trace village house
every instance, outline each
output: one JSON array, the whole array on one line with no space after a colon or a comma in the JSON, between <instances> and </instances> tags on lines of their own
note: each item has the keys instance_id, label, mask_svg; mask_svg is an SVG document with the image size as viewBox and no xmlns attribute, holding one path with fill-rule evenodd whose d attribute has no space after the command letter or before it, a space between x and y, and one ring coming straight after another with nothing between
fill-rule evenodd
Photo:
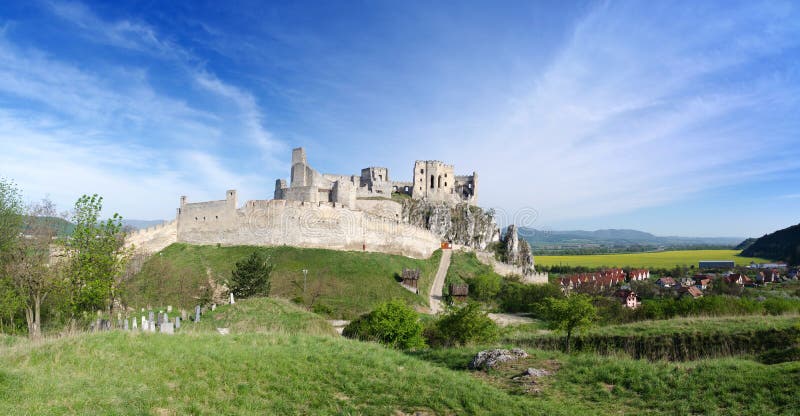
<instances>
[{"instance_id":1,"label":"village house","mask_svg":"<svg viewBox=\"0 0 800 416\"><path fill-rule=\"evenodd\" d=\"M675 280L671 277L661 277L663 278L659 278L656 282L657 285L663 288L669 288L673 287L677 284Z\"/></svg>"},{"instance_id":2,"label":"village house","mask_svg":"<svg viewBox=\"0 0 800 416\"><path fill-rule=\"evenodd\" d=\"M780 272L776 269L772 269L766 270L759 271L756 279L758 283L763 284L779 282L780 280Z\"/></svg>"},{"instance_id":3,"label":"village house","mask_svg":"<svg viewBox=\"0 0 800 416\"><path fill-rule=\"evenodd\" d=\"M687 287L696 285L695 284L695 280L689 277L682 277L679 282L682 287Z\"/></svg>"},{"instance_id":4,"label":"village house","mask_svg":"<svg viewBox=\"0 0 800 416\"><path fill-rule=\"evenodd\" d=\"M589 285L601 289L610 288L615 285L620 284L625 282L626 278L625 272L621 269L609 269L598 272L573 274L563 277L559 279L559 283L562 290L569 290L574 289L582 285Z\"/></svg>"},{"instance_id":5,"label":"village house","mask_svg":"<svg viewBox=\"0 0 800 416\"><path fill-rule=\"evenodd\" d=\"M694 284L698 289L705 290L710 286L714 276L706 274L701 274L693 276Z\"/></svg>"},{"instance_id":6,"label":"village house","mask_svg":"<svg viewBox=\"0 0 800 416\"><path fill-rule=\"evenodd\" d=\"M703 292L696 286L691 286L687 287L683 287L678 290L679 296L679 297L690 296L695 299L703 296Z\"/></svg>"},{"instance_id":7,"label":"village house","mask_svg":"<svg viewBox=\"0 0 800 416\"><path fill-rule=\"evenodd\" d=\"M641 306L641 300L634 291L627 289L619 289L614 293L614 297L620 301L626 308L635 309Z\"/></svg>"},{"instance_id":8,"label":"village house","mask_svg":"<svg viewBox=\"0 0 800 416\"><path fill-rule=\"evenodd\" d=\"M642 269L638 269L636 270L631 270L628 275L629 277L628 281L642 281L646 280L650 278L650 275L649 270Z\"/></svg>"},{"instance_id":9,"label":"village house","mask_svg":"<svg viewBox=\"0 0 800 416\"><path fill-rule=\"evenodd\" d=\"M752 279L751 279L745 275L738 273L731 273L723 278L723 282L730 284L735 284L741 286L751 286L753 283Z\"/></svg>"}]
</instances>

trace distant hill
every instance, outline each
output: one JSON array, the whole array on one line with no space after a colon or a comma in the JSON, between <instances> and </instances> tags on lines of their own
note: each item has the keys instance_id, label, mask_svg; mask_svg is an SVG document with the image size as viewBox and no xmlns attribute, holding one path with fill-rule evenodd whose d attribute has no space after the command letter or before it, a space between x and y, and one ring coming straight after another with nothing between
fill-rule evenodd
<instances>
[{"instance_id":1,"label":"distant hill","mask_svg":"<svg viewBox=\"0 0 800 416\"><path fill-rule=\"evenodd\" d=\"M75 229L75 225L65 219L57 217L25 217L25 228L23 231L24 234L28 234L33 226L38 226L45 225L55 230L57 236L62 237L71 235Z\"/></svg>"},{"instance_id":2,"label":"distant hill","mask_svg":"<svg viewBox=\"0 0 800 416\"><path fill-rule=\"evenodd\" d=\"M527 228L522 228L519 235L540 251L567 251L571 250L586 251L609 252L639 251L669 248L732 248L743 240L739 237L698 237L658 236L642 231L627 229L605 229L593 231L577 230L556 231Z\"/></svg>"},{"instance_id":3,"label":"distant hill","mask_svg":"<svg viewBox=\"0 0 800 416\"><path fill-rule=\"evenodd\" d=\"M735 249L740 250L744 250L751 246L757 239L755 238L747 238L736 246Z\"/></svg>"},{"instance_id":4,"label":"distant hill","mask_svg":"<svg viewBox=\"0 0 800 416\"><path fill-rule=\"evenodd\" d=\"M164 220L145 220L127 219L123 219L122 224L129 227L136 229L141 229L146 228L164 223Z\"/></svg>"},{"instance_id":5,"label":"distant hill","mask_svg":"<svg viewBox=\"0 0 800 416\"><path fill-rule=\"evenodd\" d=\"M785 261L791 264L800 264L800 223L761 237L754 242L742 252L741 256L754 257L761 257L774 260Z\"/></svg>"}]
</instances>

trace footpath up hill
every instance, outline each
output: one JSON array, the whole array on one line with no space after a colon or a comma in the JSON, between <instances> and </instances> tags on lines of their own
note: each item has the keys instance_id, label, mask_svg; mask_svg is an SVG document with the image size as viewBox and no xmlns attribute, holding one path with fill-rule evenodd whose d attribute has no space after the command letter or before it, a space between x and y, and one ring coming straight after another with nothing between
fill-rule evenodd
<instances>
[{"instance_id":1,"label":"footpath up hill","mask_svg":"<svg viewBox=\"0 0 800 416\"><path fill-rule=\"evenodd\" d=\"M226 247L194 245L175 243L149 258L138 273L124 285L123 299L127 305L138 309L150 305L170 305L192 310L197 303L207 303L214 286L222 283L229 279L236 262L246 258L255 250L264 250L275 265L271 280L271 296L298 300L331 318L352 319L371 310L380 302L392 299L402 299L413 305L427 306L427 296L438 267L441 251L436 251L429 259L421 260L388 254L301 248L282 246L267 247L239 246ZM401 287L396 280L404 268L420 268L419 296ZM305 297L303 293L303 268L308 270Z\"/></svg>"}]
</instances>

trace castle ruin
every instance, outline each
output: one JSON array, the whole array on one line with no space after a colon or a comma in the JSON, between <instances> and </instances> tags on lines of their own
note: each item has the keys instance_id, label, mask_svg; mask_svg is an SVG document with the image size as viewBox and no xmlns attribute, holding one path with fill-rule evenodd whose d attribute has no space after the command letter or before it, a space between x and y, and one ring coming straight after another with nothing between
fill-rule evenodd
<instances>
[{"instance_id":1,"label":"castle ruin","mask_svg":"<svg viewBox=\"0 0 800 416\"><path fill-rule=\"evenodd\" d=\"M309 165L303 148L297 148L292 151L291 175L289 184L283 179L277 179L273 199L314 203L319 202L329 202L355 209L359 198L391 197L393 193L405 194L415 199L453 203L465 202L473 205L477 205L477 174L467 175L455 175L453 166L437 161L415 161L412 182L390 180L388 167L368 167L362 169L360 175L321 174Z\"/></svg>"}]
</instances>

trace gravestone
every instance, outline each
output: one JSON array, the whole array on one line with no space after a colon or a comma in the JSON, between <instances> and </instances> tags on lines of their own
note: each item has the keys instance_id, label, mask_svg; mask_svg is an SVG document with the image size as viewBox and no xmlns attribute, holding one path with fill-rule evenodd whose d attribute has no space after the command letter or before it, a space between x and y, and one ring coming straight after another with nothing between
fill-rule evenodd
<instances>
[{"instance_id":1,"label":"gravestone","mask_svg":"<svg viewBox=\"0 0 800 416\"><path fill-rule=\"evenodd\" d=\"M154 321L155 319L155 313L153 311L149 311L149 315L147 316L149 316L148 320L150 321Z\"/></svg>"},{"instance_id":2,"label":"gravestone","mask_svg":"<svg viewBox=\"0 0 800 416\"><path fill-rule=\"evenodd\" d=\"M164 320L163 322L169 322L169 318L168 313L165 312L163 316Z\"/></svg>"},{"instance_id":3,"label":"gravestone","mask_svg":"<svg viewBox=\"0 0 800 416\"><path fill-rule=\"evenodd\" d=\"M150 332L156 332L156 322L152 320L150 322L149 320L148 327Z\"/></svg>"},{"instance_id":4,"label":"gravestone","mask_svg":"<svg viewBox=\"0 0 800 416\"><path fill-rule=\"evenodd\" d=\"M176 317L175 320L175 329L180 329L181 325L181 319L180 317Z\"/></svg>"},{"instance_id":5,"label":"gravestone","mask_svg":"<svg viewBox=\"0 0 800 416\"><path fill-rule=\"evenodd\" d=\"M123 329L126 331L130 330L129 329L129 323L127 317L124 321L123 325Z\"/></svg>"},{"instance_id":6,"label":"gravestone","mask_svg":"<svg viewBox=\"0 0 800 416\"><path fill-rule=\"evenodd\" d=\"M168 313L172 312L172 306L170 305L167 306L167 311Z\"/></svg>"},{"instance_id":7,"label":"gravestone","mask_svg":"<svg viewBox=\"0 0 800 416\"><path fill-rule=\"evenodd\" d=\"M173 325L171 322L166 322L161 324L160 328L160 332L163 333L170 334L174 334L174 330Z\"/></svg>"},{"instance_id":8,"label":"gravestone","mask_svg":"<svg viewBox=\"0 0 800 416\"><path fill-rule=\"evenodd\" d=\"M130 321L132 321L132 329L134 330L138 329L138 320L134 318Z\"/></svg>"},{"instance_id":9,"label":"gravestone","mask_svg":"<svg viewBox=\"0 0 800 416\"><path fill-rule=\"evenodd\" d=\"M198 304L195 309L195 317L194 321L197 322L201 321L200 320L200 314L201 308Z\"/></svg>"},{"instance_id":10,"label":"gravestone","mask_svg":"<svg viewBox=\"0 0 800 416\"><path fill-rule=\"evenodd\" d=\"M182 309L181 309L180 314L181 312L181 319L185 321L186 320L188 319L188 312L186 310Z\"/></svg>"},{"instance_id":11,"label":"gravestone","mask_svg":"<svg viewBox=\"0 0 800 416\"><path fill-rule=\"evenodd\" d=\"M98 318L95 323L95 327L94 327L96 331L101 331L102 329L101 322L102 324L101 319Z\"/></svg>"},{"instance_id":12,"label":"gravestone","mask_svg":"<svg viewBox=\"0 0 800 416\"><path fill-rule=\"evenodd\" d=\"M215 311L216 308L216 304L212 304L211 309L213 311Z\"/></svg>"},{"instance_id":13,"label":"gravestone","mask_svg":"<svg viewBox=\"0 0 800 416\"><path fill-rule=\"evenodd\" d=\"M230 293L230 305L235 304L234 295L233 293Z\"/></svg>"}]
</instances>

